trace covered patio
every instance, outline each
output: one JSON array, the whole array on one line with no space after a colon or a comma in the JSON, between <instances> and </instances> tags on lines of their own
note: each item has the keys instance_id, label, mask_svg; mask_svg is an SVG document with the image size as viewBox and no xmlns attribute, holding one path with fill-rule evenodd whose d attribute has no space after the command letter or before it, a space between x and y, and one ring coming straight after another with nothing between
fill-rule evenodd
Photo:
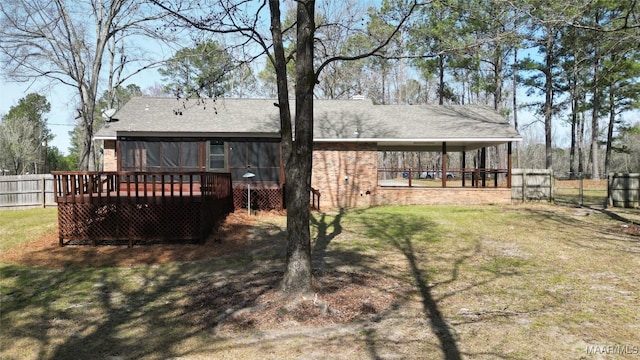
<instances>
[{"instance_id":1,"label":"covered patio","mask_svg":"<svg viewBox=\"0 0 640 360\"><path fill-rule=\"evenodd\" d=\"M332 126L320 127L315 137L312 187L322 192L322 208L385 205L510 203L510 194L513 144L523 139L501 114L489 108L480 106L398 105L374 105L363 101L348 110L322 108L316 115ZM430 154L430 159L422 158L420 154Z\"/></svg>"}]
</instances>

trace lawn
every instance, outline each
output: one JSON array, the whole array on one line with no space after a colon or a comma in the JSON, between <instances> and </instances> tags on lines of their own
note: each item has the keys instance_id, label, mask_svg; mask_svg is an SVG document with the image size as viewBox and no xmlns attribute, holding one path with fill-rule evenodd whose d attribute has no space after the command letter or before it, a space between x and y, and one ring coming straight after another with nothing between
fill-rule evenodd
<instances>
[{"instance_id":1,"label":"lawn","mask_svg":"<svg viewBox=\"0 0 640 360\"><path fill-rule=\"evenodd\" d=\"M598 210L535 204L512 206L446 207L381 207L329 213L312 213L313 251L318 291L315 298L301 299L297 307L280 306L272 294L283 265L285 217L275 214L263 214L247 219L242 213L229 218L232 223L242 217L240 226L226 225L229 231L215 235L204 245L170 245L173 251L194 252L193 260L156 255L163 245L127 247L57 247L55 209L0 212L0 326L0 359L168 359L250 358L261 359L370 358L577 359L624 358L640 352L640 232L637 226ZM28 255L33 244L51 241L51 257L60 258L63 266L52 266L52 262L27 261L42 258L42 254ZM137 259L143 253L154 254L139 261L106 262L104 257ZM228 247L224 253L203 256L217 246ZM74 254L81 254L82 263L73 262ZM240 242L233 234L243 234Z\"/></svg>"},{"instance_id":2,"label":"lawn","mask_svg":"<svg viewBox=\"0 0 640 360\"><path fill-rule=\"evenodd\" d=\"M584 179L582 183L578 180L557 180L555 182L555 188L554 199L556 203L571 204L577 205L582 204L588 206L602 206L606 204L608 195L607 190L607 179L597 180ZM582 186L582 193L579 191Z\"/></svg>"}]
</instances>

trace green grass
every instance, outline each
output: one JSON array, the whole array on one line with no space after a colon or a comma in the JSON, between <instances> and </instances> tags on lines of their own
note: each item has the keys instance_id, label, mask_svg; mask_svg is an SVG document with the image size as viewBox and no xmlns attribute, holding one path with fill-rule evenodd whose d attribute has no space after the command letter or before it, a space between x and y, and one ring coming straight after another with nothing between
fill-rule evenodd
<instances>
[{"instance_id":1,"label":"green grass","mask_svg":"<svg viewBox=\"0 0 640 360\"><path fill-rule=\"evenodd\" d=\"M203 327L193 318L228 310L210 308L211 302L202 302L196 309L186 306L207 293L198 290L201 283L230 281L242 274L258 271L268 273L282 256L284 238L273 238L286 225L282 216L262 216L254 223L258 252L251 254L253 262L246 262L246 254L193 262L124 268L45 269L0 262L0 359L101 358L146 359L183 358L288 358L336 356L361 359L363 353L421 359L427 350L435 358L443 357L439 338L443 331L433 331L432 320L440 317L453 336L458 350L467 358L584 358L586 345L639 345L637 336L640 325L640 268L638 264L640 238L618 232L622 224L600 212L546 205L464 207L446 206L382 207L327 213L312 213L313 255L326 268L385 275L412 287L406 298L397 298L395 310L382 313L376 322L314 329L296 328L292 331L226 332ZM0 212L0 254L56 227L55 209Z\"/></svg>"},{"instance_id":2,"label":"green grass","mask_svg":"<svg viewBox=\"0 0 640 360\"><path fill-rule=\"evenodd\" d=\"M57 209L52 208L46 209L36 209L24 210L4 211L0 212L0 252L6 251L25 242L32 240L46 232L56 228L57 224Z\"/></svg>"},{"instance_id":3,"label":"green grass","mask_svg":"<svg viewBox=\"0 0 640 360\"><path fill-rule=\"evenodd\" d=\"M583 190L582 197L581 199L579 189L564 188L555 190L554 200L559 203L579 204L581 200L583 205L602 205L606 204L607 200L607 190L597 189Z\"/></svg>"},{"instance_id":4,"label":"green grass","mask_svg":"<svg viewBox=\"0 0 640 360\"><path fill-rule=\"evenodd\" d=\"M607 179L598 181L592 180L583 180L582 185L582 197L580 194L580 189L581 185L579 180L555 180L554 197L556 203L569 204L597 205L601 206L606 204L608 195L607 190Z\"/></svg>"}]
</instances>

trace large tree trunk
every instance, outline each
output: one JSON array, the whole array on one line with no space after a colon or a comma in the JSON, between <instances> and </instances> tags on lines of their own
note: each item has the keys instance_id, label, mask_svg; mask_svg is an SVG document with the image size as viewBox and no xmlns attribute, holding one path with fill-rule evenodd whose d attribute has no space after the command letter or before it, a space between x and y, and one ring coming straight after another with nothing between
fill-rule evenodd
<instances>
[{"instance_id":1,"label":"large tree trunk","mask_svg":"<svg viewBox=\"0 0 640 360\"><path fill-rule=\"evenodd\" d=\"M579 98L578 91L578 63L577 58L578 58L576 49L574 49L574 59L571 80L572 78L571 91L571 141L569 165L570 178L576 178L576 158L577 136L578 125L577 127L578 115Z\"/></svg>"},{"instance_id":2,"label":"large tree trunk","mask_svg":"<svg viewBox=\"0 0 640 360\"><path fill-rule=\"evenodd\" d=\"M545 61L545 67L544 71L545 77L545 99L544 108L545 130L545 165L546 169L552 169L553 165L552 132L552 116L553 98L552 67L554 66L553 61L552 49L553 45L553 35L554 29L548 29L547 39Z\"/></svg>"},{"instance_id":3,"label":"large tree trunk","mask_svg":"<svg viewBox=\"0 0 640 360\"><path fill-rule=\"evenodd\" d=\"M615 90L615 86L611 85L609 89L609 121L607 135L605 155L604 174L608 176L611 166L611 158L612 150L613 134L615 123L615 114L616 116L615 107L615 98L614 94Z\"/></svg>"},{"instance_id":4,"label":"large tree trunk","mask_svg":"<svg viewBox=\"0 0 640 360\"><path fill-rule=\"evenodd\" d=\"M518 126L518 115L517 96L518 74L518 66L517 68L518 60L518 51L517 47L514 47L513 71L512 98L513 111L514 125L516 131L519 131ZM518 142L514 142L516 149L516 155L514 164L516 168L520 166L520 147Z\"/></svg>"},{"instance_id":5,"label":"large tree trunk","mask_svg":"<svg viewBox=\"0 0 640 360\"><path fill-rule=\"evenodd\" d=\"M596 39L595 41L593 73L593 99L592 122L591 145L592 179L596 180L600 180L599 172L600 173L598 160L599 144L598 145L599 130L600 94L599 87L599 47ZM599 24L599 17L596 13L596 24Z\"/></svg>"},{"instance_id":6,"label":"large tree trunk","mask_svg":"<svg viewBox=\"0 0 640 360\"><path fill-rule=\"evenodd\" d=\"M316 83L313 64L313 40L315 28L314 17L315 0L299 0L297 7L296 81L295 94L296 101L295 128L295 139L285 171L287 178L285 191L286 195L287 217L287 248L285 272L281 286L282 291L288 293L300 293L311 292L312 288L311 248L309 223L310 215L310 197L313 133L313 90Z\"/></svg>"}]
</instances>

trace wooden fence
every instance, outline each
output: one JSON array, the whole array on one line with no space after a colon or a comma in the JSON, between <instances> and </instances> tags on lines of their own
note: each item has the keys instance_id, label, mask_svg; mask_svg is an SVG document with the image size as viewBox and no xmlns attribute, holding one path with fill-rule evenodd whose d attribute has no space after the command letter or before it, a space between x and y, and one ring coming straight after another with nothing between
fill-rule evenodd
<instances>
[{"instance_id":1,"label":"wooden fence","mask_svg":"<svg viewBox=\"0 0 640 360\"><path fill-rule=\"evenodd\" d=\"M621 207L636 208L640 207L640 174L637 173L633 174L611 173L608 177L608 204L617 207Z\"/></svg>"},{"instance_id":2,"label":"wooden fence","mask_svg":"<svg viewBox=\"0 0 640 360\"><path fill-rule=\"evenodd\" d=\"M0 176L0 210L9 209L18 209L38 207L57 206L54 200L53 187L53 176L50 174L36 174L34 175Z\"/></svg>"},{"instance_id":3,"label":"wooden fence","mask_svg":"<svg viewBox=\"0 0 640 360\"><path fill-rule=\"evenodd\" d=\"M552 202L554 197L554 176L552 170L542 169L513 169L511 182L512 192L512 201L545 201Z\"/></svg>"}]
</instances>

